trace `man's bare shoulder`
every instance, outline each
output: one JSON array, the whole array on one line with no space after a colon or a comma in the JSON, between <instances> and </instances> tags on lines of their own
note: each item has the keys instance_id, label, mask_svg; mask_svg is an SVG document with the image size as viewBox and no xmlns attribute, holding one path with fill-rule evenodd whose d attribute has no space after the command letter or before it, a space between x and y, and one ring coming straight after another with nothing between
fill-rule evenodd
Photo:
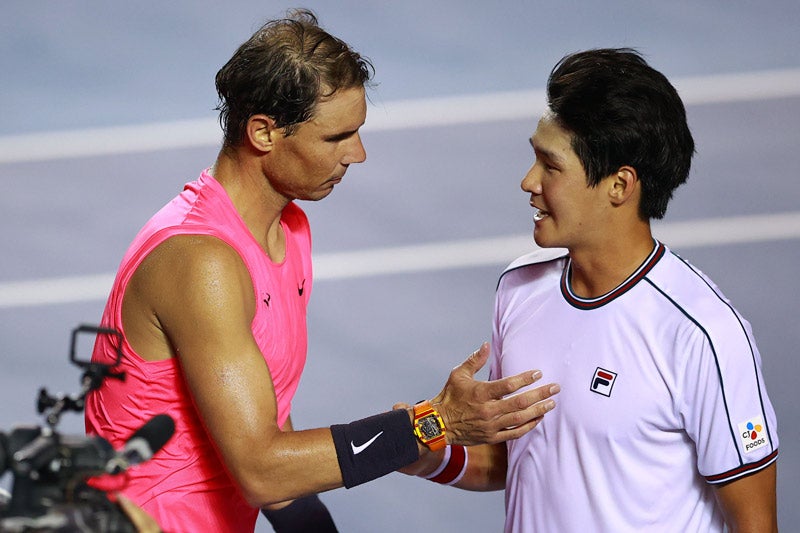
<instances>
[{"instance_id":1,"label":"man's bare shoulder","mask_svg":"<svg viewBox=\"0 0 800 533\"><path fill-rule=\"evenodd\" d=\"M184 234L172 236L165 240L149 253L137 269L135 276L147 283L159 284L165 281L180 284L188 280L196 281L198 277L218 278L233 275L242 270L246 271L243 260L233 247L218 237L207 235Z\"/></svg>"},{"instance_id":2,"label":"man's bare shoulder","mask_svg":"<svg viewBox=\"0 0 800 533\"><path fill-rule=\"evenodd\" d=\"M158 353L156 359L168 358L172 349L166 339L179 331L188 330L208 317L223 315L232 318L241 313L241 323L249 324L255 311L252 283L249 273L238 253L229 245L216 237L205 235L177 235L167 239L156 247L138 266L126 289L123 301L123 320L125 330L131 344L140 353Z\"/></svg>"}]
</instances>

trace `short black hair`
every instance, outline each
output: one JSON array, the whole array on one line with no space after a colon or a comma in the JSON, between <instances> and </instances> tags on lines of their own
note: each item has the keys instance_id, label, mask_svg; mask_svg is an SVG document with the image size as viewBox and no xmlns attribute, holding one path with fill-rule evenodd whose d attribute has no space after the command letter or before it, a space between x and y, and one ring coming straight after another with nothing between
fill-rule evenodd
<instances>
[{"instance_id":1,"label":"short black hair","mask_svg":"<svg viewBox=\"0 0 800 533\"><path fill-rule=\"evenodd\" d=\"M606 48L589 50L567 55L556 64L549 77L547 87L547 102L558 123L571 133L573 149L583 164L589 184L593 186L625 164L635 168L642 185L642 195L638 213L644 219L663 218L674 190L687 180L695 147L687 122L684 106L676 90L665 76L651 67L637 50L629 48Z\"/></svg>"}]
</instances>

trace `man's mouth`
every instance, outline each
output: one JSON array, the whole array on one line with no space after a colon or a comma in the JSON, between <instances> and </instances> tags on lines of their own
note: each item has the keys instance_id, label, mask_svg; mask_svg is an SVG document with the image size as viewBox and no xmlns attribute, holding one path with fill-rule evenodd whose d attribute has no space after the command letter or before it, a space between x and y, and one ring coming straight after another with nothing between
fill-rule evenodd
<instances>
[{"instance_id":1,"label":"man's mouth","mask_svg":"<svg viewBox=\"0 0 800 533\"><path fill-rule=\"evenodd\" d=\"M541 209L536 209L536 212L534 213L533 220L537 222L545 218L550 215L549 214L548 212Z\"/></svg>"}]
</instances>

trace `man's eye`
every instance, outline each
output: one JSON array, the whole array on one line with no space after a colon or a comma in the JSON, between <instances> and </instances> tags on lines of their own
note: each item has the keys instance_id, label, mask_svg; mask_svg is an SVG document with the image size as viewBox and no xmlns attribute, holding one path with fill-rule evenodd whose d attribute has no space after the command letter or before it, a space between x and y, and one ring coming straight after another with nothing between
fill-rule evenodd
<instances>
[{"instance_id":1,"label":"man's eye","mask_svg":"<svg viewBox=\"0 0 800 533\"><path fill-rule=\"evenodd\" d=\"M551 172L559 170L558 167L554 166L548 162L542 159L537 159L536 162L540 164L546 171Z\"/></svg>"},{"instance_id":2,"label":"man's eye","mask_svg":"<svg viewBox=\"0 0 800 533\"><path fill-rule=\"evenodd\" d=\"M354 135L354 132L348 132L337 135L327 138L328 142L340 142L345 140Z\"/></svg>"}]
</instances>

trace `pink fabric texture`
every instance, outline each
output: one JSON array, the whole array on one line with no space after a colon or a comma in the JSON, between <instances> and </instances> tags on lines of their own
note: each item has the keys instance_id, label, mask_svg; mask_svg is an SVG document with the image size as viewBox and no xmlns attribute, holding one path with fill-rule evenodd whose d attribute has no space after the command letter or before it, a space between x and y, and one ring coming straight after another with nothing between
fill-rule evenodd
<instances>
[{"instance_id":1,"label":"pink fabric texture","mask_svg":"<svg viewBox=\"0 0 800 533\"><path fill-rule=\"evenodd\" d=\"M133 351L125 338L122 345L123 360L119 369L126 373L126 381L106 380L101 389L88 395L85 412L87 433L100 435L120 449L131 434L157 414L166 413L175 420L176 430L169 442L150 460L129 470L123 492L154 516L165 531L253 532L258 511L248 505L226 470L194 406L177 359L149 362ZM122 323L122 303L127 284L143 259L160 244L170 237L189 234L214 236L224 241L237 251L250 272L257 306L251 330L271 371L278 407L278 423L281 427L287 419L305 362L307 349L306 310L312 286L311 243L310 230L306 216L298 206L291 204L284 210L281 223L286 239L286 257L282 263L273 263L250 233L221 185L206 170L196 181L186 184L184 191L158 212L141 230L124 256L103 315L102 325L125 333ZM106 363L112 361L117 349L115 337L100 335L95 345L93 360Z\"/></svg>"}]
</instances>

